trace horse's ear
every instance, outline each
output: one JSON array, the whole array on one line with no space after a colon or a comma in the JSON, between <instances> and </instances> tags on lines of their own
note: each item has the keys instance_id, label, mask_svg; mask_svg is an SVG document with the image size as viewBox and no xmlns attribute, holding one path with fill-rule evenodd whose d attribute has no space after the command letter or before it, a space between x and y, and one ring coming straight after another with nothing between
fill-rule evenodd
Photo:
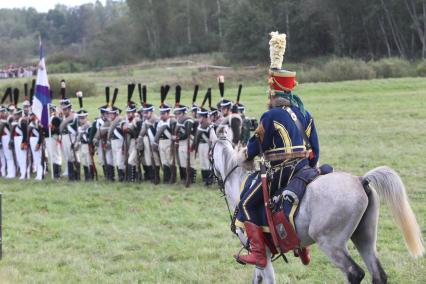
<instances>
[{"instance_id":1,"label":"horse's ear","mask_svg":"<svg viewBox=\"0 0 426 284\"><path fill-rule=\"evenodd\" d=\"M227 136L227 128L223 126L221 126L223 127L219 126L216 132L216 134L219 139L224 138L228 137Z\"/></svg>"}]
</instances>

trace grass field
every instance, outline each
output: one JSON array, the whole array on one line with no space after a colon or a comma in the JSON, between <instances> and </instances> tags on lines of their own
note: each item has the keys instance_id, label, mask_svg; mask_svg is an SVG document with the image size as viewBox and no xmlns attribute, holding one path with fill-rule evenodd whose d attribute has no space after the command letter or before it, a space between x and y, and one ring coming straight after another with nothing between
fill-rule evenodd
<instances>
[{"instance_id":1,"label":"grass field","mask_svg":"<svg viewBox=\"0 0 426 284\"><path fill-rule=\"evenodd\" d=\"M250 283L252 267L238 265L231 256L239 249L239 241L230 233L226 206L216 188L207 189L198 185L187 189L180 186L154 186L144 183L138 185L97 183L70 183L66 181L22 182L0 180L0 190L3 194L3 259L0 263L0 283ZM426 211L425 153L426 149L426 79L405 78L401 79L305 84L298 87L298 92L304 100L306 106L315 117L322 151L321 162L331 164L337 169L360 175L377 166L387 165L397 170L405 183L414 210L425 235ZM414 260L409 256L401 236L386 207L382 205L379 223L378 252L390 283L426 283L426 258ZM343 275L327 259L323 253L313 246L313 260L307 268L290 256L290 264L275 263L277 283L343 283ZM264 111L266 86L245 87L242 99L247 106L249 115L257 117ZM87 98L88 109L94 114L97 106L103 104L103 97ZM365 266L351 244L350 249L358 263ZM183 94L187 103L190 96L189 91ZM124 105L124 94L117 105ZM236 94L236 89L231 89L226 94ZM365 283L371 282L368 274Z\"/></svg>"}]
</instances>

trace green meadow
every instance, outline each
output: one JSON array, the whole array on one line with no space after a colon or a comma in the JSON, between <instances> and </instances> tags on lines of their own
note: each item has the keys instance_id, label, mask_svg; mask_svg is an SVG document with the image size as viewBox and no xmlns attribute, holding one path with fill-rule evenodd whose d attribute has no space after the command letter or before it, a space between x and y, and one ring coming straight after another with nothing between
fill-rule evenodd
<instances>
[{"instance_id":1,"label":"green meadow","mask_svg":"<svg viewBox=\"0 0 426 284\"><path fill-rule=\"evenodd\" d=\"M36 182L0 179L0 191L3 195L3 258L0 262L0 283L250 283L253 267L238 265L232 257L240 248L238 239L229 231L229 218L225 203L216 186L206 188L200 185L187 189L180 185L156 186L146 183L134 184L106 183L101 177L98 183L70 183L65 180ZM321 152L320 162L332 164L337 169L360 175L377 166L384 165L392 167L401 175L424 235L426 234L426 163L426 80L422 78L405 78L331 83L310 83L298 85L297 92L315 119L320 140ZM401 234L390 216L387 206L383 204L380 211L377 250L390 283L426 283L426 258L412 259L406 249ZM275 264L277 283L344 283L343 275L317 247L312 246L312 263L306 267L290 254L288 264L278 260ZM242 101L246 105L248 116L258 118L266 108L266 81L243 87ZM86 77L98 83L98 96L86 98L85 102L92 120L97 114L97 108L104 103L103 88L106 84L124 84L127 79L93 73ZM350 250L357 262L367 271L353 244L349 243ZM116 105L124 108L127 91L123 87ZM149 89L150 102L159 105L159 92ZM183 95L185 103L189 103L193 89L187 88ZM226 88L226 96L233 99L236 94L235 83L233 88ZM212 92L216 102L220 99L216 87ZM372 283L368 272L364 283ZM205 93L204 85L200 95Z\"/></svg>"}]
</instances>

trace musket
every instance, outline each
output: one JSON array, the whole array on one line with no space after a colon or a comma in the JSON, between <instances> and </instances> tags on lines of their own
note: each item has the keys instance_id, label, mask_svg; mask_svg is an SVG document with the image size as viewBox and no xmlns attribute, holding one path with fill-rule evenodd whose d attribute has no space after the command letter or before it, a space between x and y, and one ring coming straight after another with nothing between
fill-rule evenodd
<instances>
[{"instance_id":1,"label":"musket","mask_svg":"<svg viewBox=\"0 0 426 284\"><path fill-rule=\"evenodd\" d=\"M135 143L136 159L137 167L138 177L138 181L141 181L142 179L142 175L141 162L141 158L142 152L138 150L137 143L137 138L135 138Z\"/></svg>"},{"instance_id":2,"label":"musket","mask_svg":"<svg viewBox=\"0 0 426 284\"><path fill-rule=\"evenodd\" d=\"M107 139L107 134L103 135L102 135L101 131L102 125L99 130L100 141L99 142L99 147L101 147L103 163L104 167L107 167L106 151Z\"/></svg>"},{"instance_id":3,"label":"musket","mask_svg":"<svg viewBox=\"0 0 426 284\"><path fill-rule=\"evenodd\" d=\"M42 175L44 179L45 170L47 166L46 159L46 147L44 139L43 140L41 144L41 149L39 150L43 151L41 153L41 164L43 169L42 174ZM51 169L52 171L54 170L52 169Z\"/></svg>"},{"instance_id":4,"label":"musket","mask_svg":"<svg viewBox=\"0 0 426 284\"><path fill-rule=\"evenodd\" d=\"M72 152L74 157L73 166L78 175L79 171L80 173L80 167L79 169L78 164L77 155L75 149L75 143L77 143L76 139L73 144L73 142L72 137L70 131L68 134L70 140Z\"/></svg>"},{"instance_id":5,"label":"musket","mask_svg":"<svg viewBox=\"0 0 426 284\"><path fill-rule=\"evenodd\" d=\"M28 123L27 132L28 145L29 147L27 148L26 163L27 167L26 172L26 178L29 179L31 178L31 174L33 163L33 157L32 152L30 139L30 135L31 127L30 128Z\"/></svg>"},{"instance_id":6,"label":"musket","mask_svg":"<svg viewBox=\"0 0 426 284\"><path fill-rule=\"evenodd\" d=\"M95 180L98 181L98 174L94 158L94 150L93 145L88 145L89 149L89 153L91 160L91 165L90 167L93 171L95 176Z\"/></svg>"},{"instance_id":7,"label":"musket","mask_svg":"<svg viewBox=\"0 0 426 284\"><path fill-rule=\"evenodd\" d=\"M14 126L12 126L10 135L11 137L9 143L12 146L10 150L11 150L17 175L20 174L20 169L18 164L17 163L17 158L15 149L14 138L14 133L16 125Z\"/></svg>"},{"instance_id":8,"label":"musket","mask_svg":"<svg viewBox=\"0 0 426 284\"><path fill-rule=\"evenodd\" d=\"M128 140L127 138L128 134L123 131L123 150L124 154L125 170L125 181L127 181L129 176L128 173Z\"/></svg>"},{"instance_id":9,"label":"musket","mask_svg":"<svg viewBox=\"0 0 426 284\"><path fill-rule=\"evenodd\" d=\"M176 160L178 144L179 142L177 134L177 125L175 124L173 131L174 135L172 136L176 137L176 141L172 139L172 144L171 151L172 157L171 174L170 183L175 183L176 181L177 168L176 167Z\"/></svg>"},{"instance_id":10,"label":"musket","mask_svg":"<svg viewBox=\"0 0 426 284\"><path fill-rule=\"evenodd\" d=\"M184 130L188 130L188 137L186 143L186 149L187 153L186 160L186 174L185 187L189 187L189 186L191 183L191 143L191 129L188 127L189 128Z\"/></svg>"},{"instance_id":11,"label":"musket","mask_svg":"<svg viewBox=\"0 0 426 284\"><path fill-rule=\"evenodd\" d=\"M152 149L151 140L148 133L149 129L150 128L148 128L146 136L147 136L149 149L151 156L152 165L154 169L154 184L158 184L160 182L158 174L156 170L155 154L154 153ZM160 165L158 166L162 167L161 163L161 159L160 161Z\"/></svg>"},{"instance_id":12,"label":"musket","mask_svg":"<svg viewBox=\"0 0 426 284\"><path fill-rule=\"evenodd\" d=\"M190 186L191 179L190 178L191 169L190 166L190 159L191 149L190 145L191 139L191 131L189 131L187 141L187 153L186 170L186 177L185 186L188 187Z\"/></svg>"}]
</instances>

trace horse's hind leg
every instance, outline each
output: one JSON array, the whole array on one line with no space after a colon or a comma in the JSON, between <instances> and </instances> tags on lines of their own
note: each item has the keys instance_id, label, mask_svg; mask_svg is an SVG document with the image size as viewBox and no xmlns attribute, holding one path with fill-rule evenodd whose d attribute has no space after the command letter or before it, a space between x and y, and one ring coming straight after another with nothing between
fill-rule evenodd
<instances>
[{"instance_id":1,"label":"horse's hind leg","mask_svg":"<svg viewBox=\"0 0 426 284\"><path fill-rule=\"evenodd\" d=\"M379 209L378 207L379 205L377 193L374 191L372 191L369 198L369 203L367 208L359 224L351 238L356 247L363 259L366 264L369 271L372 277L372 283L376 284L383 283L387 283L387 276L383 269L377 256L376 249L377 222Z\"/></svg>"},{"instance_id":2,"label":"horse's hind leg","mask_svg":"<svg viewBox=\"0 0 426 284\"><path fill-rule=\"evenodd\" d=\"M365 272L361 268L352 258L349 253L345 244L340 246L329 239L324 239L324 242L320 241L317 242L319 246L324 252L338 268L342 270L345 274L349 283L361 283L361 282L365 275Z\"/></svg>"}]
</instances>

